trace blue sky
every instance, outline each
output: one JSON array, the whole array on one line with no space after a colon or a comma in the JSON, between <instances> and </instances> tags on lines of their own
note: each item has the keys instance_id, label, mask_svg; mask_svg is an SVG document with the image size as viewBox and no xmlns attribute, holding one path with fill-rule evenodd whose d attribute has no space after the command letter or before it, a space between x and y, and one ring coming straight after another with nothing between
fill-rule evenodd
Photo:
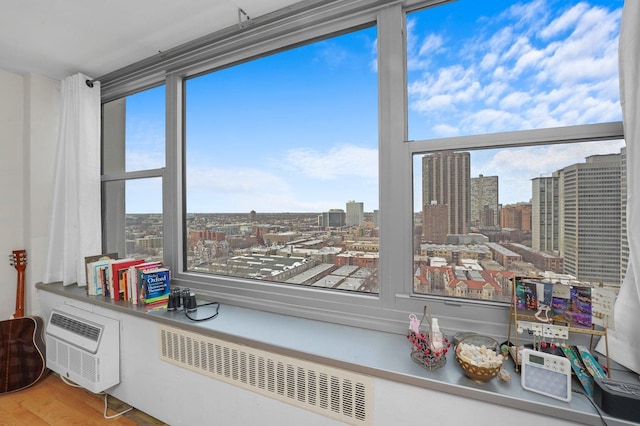
<instances>
[{"instance_id":1,"label":"blue sky","mask_svg":"<svg viewBox=\"0 0 640 426\"><path fill-rule=\"evenodd\" d=\"M348 200L364 201L365 212L378 208L377 147L378 139L377 106L376 27L372 27L242 64L189 80L186 88L187 186L187 212L317 212L344 207ZM617 74L617 37L622 1L570 1L540 0L519 2L459 0L450 4L413 13L407 17L407 42L410 139L423 139L621 120ZM472 178L480 173L500 176L500 203L526 201L530 195L530 179L583 160L586 154L618 152L621 142L605 147L591 147L583 153L575 147L527 148L526 153L490 152L472 154ZM164 88L157 88L129 97L127 104L127 170L160 167L164 162ZM150 213L145 195L158 195L159 187L148 189L145 182L137 182L138 189L128 188L127 212Z\"/></svg>"}]
</instances>

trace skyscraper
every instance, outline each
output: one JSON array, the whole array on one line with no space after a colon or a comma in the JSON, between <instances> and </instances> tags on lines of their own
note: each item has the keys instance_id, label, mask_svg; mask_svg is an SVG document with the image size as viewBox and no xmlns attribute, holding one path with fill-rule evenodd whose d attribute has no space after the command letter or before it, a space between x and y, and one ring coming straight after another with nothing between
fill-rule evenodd
<instances>
[{"instance_id":1,"label":"skyscraper","mask_svg":"<svg viewBox=\"0 0 640 426\"><path fill-rule=\"evenodd\" d=\"M448 212L448 234L465 234L469 232L471 214L470 203L470 152L454 152L448 151L429 154L422 157L422 207L437 205L446 205Z\"/></svg>"},{"instance_id":2,"label":"skyscraper","mask_svg":"<svg viewBox=\"0 0 640 426\"><path fill-rule=\"evenodd\" d=\"M626 147L621 149L621 229L621 251L620 274L620 283L622 283L627 271L629 259L629 244L627 234L627 218L626 214L627 194L627 162Z\"/></svg>"},{"instance_id":3,"label":"skyscraper","mask_svg":"<svg viewBox=\"0 0 640 426\"><path fill-rule=\"evenodd\" d=\"M364 222L364 203L351 200L346 203L346 226L363 226Z\"/></svg>"},{"instance_id":4,"label":"skyscraper","mask_svg":"<svg viewBox=\"0 0 640 426\"><path fill-rule=\"evenodd\" d=\"M484 176L480 173L479 177L471 179L471 226L481 229L495 229L499 227L498 190L498 176Z\"/></svg>"},{"instance_id":5,"label":"skyscraper","mask_svg":"<svg viewBox=\"0 0 640 426\"><path fill-rule=\"evenodd\" d=\"M327 212L325 212L318 216L318 226L325 228L330 228L341 227L345 225L345 220L346 216L344 210L340 209L331 209Z\"/></svg>"},{"instance_id":6,"label":"skyscraper","mask_svg":"<svg viewBox=\"0 0 640 426\"><path fill-rule=\"evenodd\" d=\"M559 196L559 179L556 172L553 177L541 177L532 179L532 221L531 225L532 229L532 248L536 250L552 253L558 253L560 242L559 214L561 203Z\"/></svg>"},{"instance_id":7,"label":"skyscraper","mask_svg":"<svg viewBox=\"0 0 640 426\"><path fill-rule=\"evenodd\" d=\"M564 258L564 269L566 273L576 276L579 280L620 285L622 211L621 195L623 186L621 180L621 154L609 154L607 155L594 155L586 158L586 162L572 165L558 171L560 194L562 201L562 207L560 212L561 246L561 254Z\"/></svg>"}]
</instances>

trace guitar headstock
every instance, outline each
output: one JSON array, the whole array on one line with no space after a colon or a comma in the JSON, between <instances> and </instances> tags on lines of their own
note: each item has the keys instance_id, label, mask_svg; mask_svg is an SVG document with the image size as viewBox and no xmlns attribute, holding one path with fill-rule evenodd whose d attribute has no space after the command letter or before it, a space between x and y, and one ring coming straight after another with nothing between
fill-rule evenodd
<instances>
[{"instance_id":1,"label":"guitar headstock","mask_svg":"<svg viewBox=\"0 0 640 426\"><path fill-rule=\"evenodd\" d=\"M14 266L16 270L21 271L25 271L27 263L27 255L26 250L14 250L10 256L10 265Z\"/></svg>"}]
</instances>

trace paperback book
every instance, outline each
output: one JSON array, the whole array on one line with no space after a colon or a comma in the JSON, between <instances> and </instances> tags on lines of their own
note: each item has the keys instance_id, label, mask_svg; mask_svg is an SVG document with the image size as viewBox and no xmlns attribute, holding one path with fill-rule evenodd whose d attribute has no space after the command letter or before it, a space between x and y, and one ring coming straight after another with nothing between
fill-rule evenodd
<instances>
[{"instance_id":1,"label":"paperback book","mask_svg":"<svg viewBox=\"0 0 640 426\"><path fill-rule=\"evenodd\" d=\"M111 285L112 289L111 294L112 299L117 301L122 300L128 300L128 292L127 288L128 272L130 267L139 264L144 263L144 259L134 259L130 258L128 259L121 259L112 261L111 266Z\"/></svg>"},{"instance_id":2,"label":"paperback book","mask_svg":"<svg viewBox=\"0 0 640 426\"><path fill-rule=\"evenodd\" d=\"M170 269L162 267L149 270L142 270L139 274L139 280L141 284L141 288L140 301L145 305L166 303L170 292Z\"/></svg>"},{"instance_id":3,"label":"paperback book","mask_svg":"<svg viewBox=\"0 0 640 426\"><path fill-rule=\"evenodd\" d=\"M96 296L103 296L105 283L108 282L111 262L119 257L117 253L110 253L108 254L104 254L85 257L86 275L86 289L87 295Z\"/></svg>"}]
</instances>

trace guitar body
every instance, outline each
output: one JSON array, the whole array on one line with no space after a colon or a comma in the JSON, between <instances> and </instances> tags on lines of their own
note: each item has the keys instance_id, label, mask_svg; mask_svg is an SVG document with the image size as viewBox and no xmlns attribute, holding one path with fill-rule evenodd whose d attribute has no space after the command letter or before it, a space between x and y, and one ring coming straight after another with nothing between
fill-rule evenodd
<instances>
[{"instance_id":1,"label":"guitar body","mask_svg":"<svg viewBox=\"0 0 640 426\"><path fill-rule=\"evenodd\" d=\"M24 317L0 321L0 393L7 393L22 390L38 382L46 373L46 363L45 346L43 338L43 320L38 317Z\"/></svg>"},{"instance_id":2,"label":"guitar body","mask_svg":"<svg viewBox=\"0 0 640 426\"><path fill-rule=\"evenodd\" d=\"M47 371L46 366L45 344L43 337L43 320L38 317L24 317L24 277L27 261L26 250L14 250L10 256L10 264L16 268L17 272L16 311L12 319L0 321L0 394L18 391L34 384L44 376Z\"/></svg>"}]
</instances>

